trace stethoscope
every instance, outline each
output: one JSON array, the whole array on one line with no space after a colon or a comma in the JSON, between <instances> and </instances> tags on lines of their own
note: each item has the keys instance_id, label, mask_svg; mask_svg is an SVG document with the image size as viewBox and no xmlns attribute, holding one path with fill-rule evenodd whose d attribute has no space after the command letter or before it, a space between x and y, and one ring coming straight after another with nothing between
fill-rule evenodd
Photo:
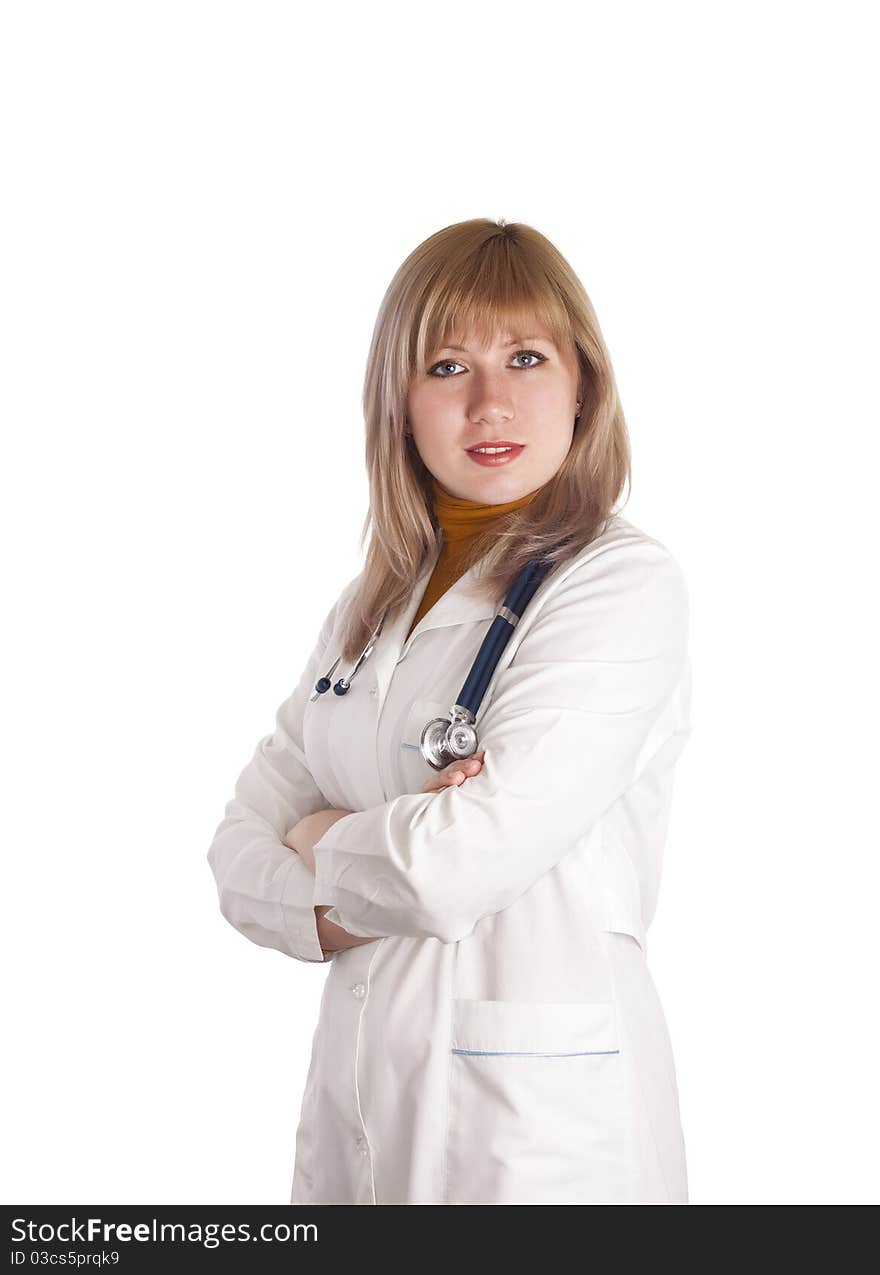
<instances>
[{"instance_id":1,"label":"stethoscope","mask_svg":"<svg viewBox=\"0 0 880 1275\"><path fill-rule=\"evenodd\" d=\"M528 564L521 571L492 621L449 716L432 719L423 728L420 739L420 751L426 762L436 770L441 770L451 762L468 758L477 751L478 739L475 723L476 715L498 662L529 602L553 564L542 558ZM385 620L384 613L347 678L342 676L333 686L334 693L341 696L347 693L357 672L373 650ZM332 676L341 658L341 654L325 675L319 679L310 698L313 702L330 688Z\"/></svg>"}]
</instances>

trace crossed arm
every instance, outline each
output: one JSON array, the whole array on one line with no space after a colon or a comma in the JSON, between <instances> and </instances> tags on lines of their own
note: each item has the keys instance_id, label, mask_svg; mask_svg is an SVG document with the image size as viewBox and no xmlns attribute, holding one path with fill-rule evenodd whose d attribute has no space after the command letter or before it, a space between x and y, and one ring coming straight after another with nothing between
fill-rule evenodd
<instances>
[{"instance_id":1,"label":"crossed arm","mask_svg":"<svg viewBox=\"0 0 880 1275\"><path fill-rule=\"evenodd\" d=\"M674 696L687 662L687 593L677 565L659 543L629 536L602 547L559 584L521 641L514 662L501 673L480 727L487 763L473 783L453 794L454 781L429 797L407 793L365 811L331 810L305 764L302 715L333 628L333 611L296 690L278 712L275 733L263 740L243 772L208 854L224 915L246 938L303 960L324 961L338 945L391 936L434 937L449 943L468 935L480 919L508 907L579 842L681 728Z\"/></svg>"},{"instance_id":2,"label":"crossed arm","mask_svg":"<svg viewBox=\"0 0 880 1275\"><path fill-rule=\"evenodd\" d=\"M289 830L283 839L285 845L299 854L311 874L315 876L314 846L335 822L354 812L336 808L329 808L304 816ZM371 936L355 936L325 917L332 905L324 904L315 906L316 929L321 948L325 955L376 940ZM422 792L439 791L446 787L464 783L467 778L478 773L482 765L482 751L465 761L451 763L423 788Z\"/></svg>"}]
</instances>

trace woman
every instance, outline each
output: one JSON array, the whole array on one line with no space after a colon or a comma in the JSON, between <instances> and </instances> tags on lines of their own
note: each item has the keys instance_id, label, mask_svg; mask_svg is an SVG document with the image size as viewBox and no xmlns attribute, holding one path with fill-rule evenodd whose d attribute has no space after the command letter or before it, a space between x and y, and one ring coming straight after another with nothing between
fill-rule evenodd
<instances>
[{"instance_id":1,"label":"woman","mask_svg":"<svg viewBox=\"0 0 880 1275\"><path fill-rule=\"evenodd\" d=\"M363 571L344 588L325 620L308 665L241 777L208 853L224 917L250 940L305 961L330 961L296 1138L292 1203L521 1203L686 1202L686 1167L673 1060L662 1009L645 959L645 933L655 911L673 768L689 732L688 602L682 573L667 548L612 510L630 473L629 443L611 366L591 303L572 269L548 240L526 225L478 219L447 227L418 247L400 267L381 305L369 357L364 394L372 533ZM550 565L502 653L477 714L478 752L439 771L419 751L423 725L455 704L483 638L518 573L541 554ZM352 683L345 695L316 691L320 676Z\"/></svg>"}]
</instances>

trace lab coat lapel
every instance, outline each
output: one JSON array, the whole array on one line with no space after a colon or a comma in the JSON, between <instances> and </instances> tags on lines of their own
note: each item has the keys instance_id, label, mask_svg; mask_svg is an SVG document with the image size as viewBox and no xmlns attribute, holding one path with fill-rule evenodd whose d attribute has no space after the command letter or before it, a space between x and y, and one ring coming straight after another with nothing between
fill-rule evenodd
<instances>
[{"instance_id":1,"label":"lab coat lapel","mask_svg":"<svg viewBox=\"0 0 880 1275\"><path fill-rule=\"evenodd\" d=\"M440 553L438 548L417 580L409 602L395 620L386 622L371 656L377 687L376 701L377 713L381 712L395 668L421 634L432 629L493 618L497 611L497 606L490 598L474 596L472 590L482 571L482 560L457 579L423 616L410 635L406 636L426 590Z\"/></svg>"}]
</instances>

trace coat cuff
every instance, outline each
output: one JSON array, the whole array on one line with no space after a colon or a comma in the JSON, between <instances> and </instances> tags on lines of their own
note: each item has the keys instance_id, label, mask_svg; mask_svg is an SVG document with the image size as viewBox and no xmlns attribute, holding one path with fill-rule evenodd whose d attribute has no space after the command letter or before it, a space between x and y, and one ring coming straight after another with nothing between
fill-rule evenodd
<instances>
[{"instance_id":1,"label":"coat cuff","mask_svg":"<svg viewBox=\"0 0 880 1275\"><path fill-rule=\"evenodd\" d=\"M387 930L363 928L365 921L355 919L358 911L364 911L365 902L364 898L345 889L340 883L351 863L351 855L346 844L346 832L352 832L371 817L372 812L352 812L334 822L313 847L315 874L313 899L315 905L332 905L325 915L328 920L338 925L355 937L372 938L387 937ZM374 836L367 840L376 841Z\"/></svg>"},{"instance_id":2,"label":"coat cuff","mask_svg":"<svg viewBox=\"0 0 880 1275\"><path fill-rule=\"evenodd\" d=\"M324 953L319 941L316 918L312 899L313 881L309 868L296 852L292 852L292 862L284 883L280 902L285 931L288 937L292 954L298 959L314 962L326 962L332 958L333 953Z\"/></svg>"}]
</instances>

